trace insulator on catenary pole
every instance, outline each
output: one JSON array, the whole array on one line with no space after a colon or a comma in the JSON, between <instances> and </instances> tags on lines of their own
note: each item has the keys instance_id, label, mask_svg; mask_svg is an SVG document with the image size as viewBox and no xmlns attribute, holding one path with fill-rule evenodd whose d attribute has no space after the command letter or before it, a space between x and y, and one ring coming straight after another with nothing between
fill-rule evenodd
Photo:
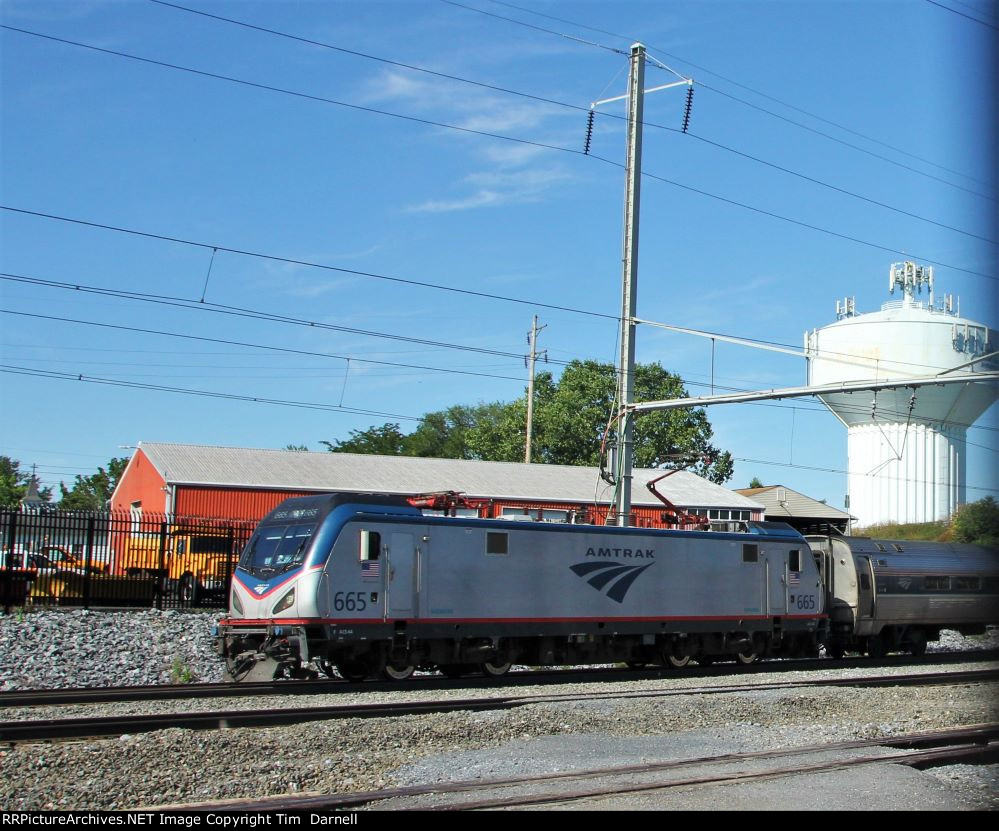
<instances>
[{"instance_id":1,"label":"insulator on catenary pole","mask_svg":"<svg viewBox=\"0 0 999 831\"><path fill-rule=\"evenodd\" d=\"M693 85L688 85L687 94L682 126L682 132L687 134L689 126L692 107L692 103L694 91Z\"/></svg>"},{"instance_id":2,"label":"insulator on catenary pole","mask_svg":"<svg viewBox=\"0 0 999 831\"><path fill-rule=\"evenodd\" d=\"M591 109L588 114L586 134L584 144L584 154L588 155L590 150L593 130L595 116L595 112Z\"/></svg>"}]
</instances>

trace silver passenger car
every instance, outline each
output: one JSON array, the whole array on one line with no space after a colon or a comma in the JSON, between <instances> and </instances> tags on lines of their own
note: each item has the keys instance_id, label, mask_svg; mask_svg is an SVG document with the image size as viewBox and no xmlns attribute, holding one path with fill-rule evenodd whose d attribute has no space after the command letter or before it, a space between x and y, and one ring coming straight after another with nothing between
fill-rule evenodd
<instances>
[{"instance_id":1,"label":"silver passenger car","mask_svg":"<svg viewBox=\"0 0 999 831\"><path fill-rule=\"evenodd\" d=\"M976 545L905 540L881 540L859 537L809 537L808 542L818 557L827 591L826 607L830 617L830 630L826 644L826 653L839 658L848 650L880 657L890 651L908 651L917 656L925 651L928 640L938 640L941 629L954 629L966 634L982 633L987 625L999 623L999 550Z\"/></svg>"}]
</instances>

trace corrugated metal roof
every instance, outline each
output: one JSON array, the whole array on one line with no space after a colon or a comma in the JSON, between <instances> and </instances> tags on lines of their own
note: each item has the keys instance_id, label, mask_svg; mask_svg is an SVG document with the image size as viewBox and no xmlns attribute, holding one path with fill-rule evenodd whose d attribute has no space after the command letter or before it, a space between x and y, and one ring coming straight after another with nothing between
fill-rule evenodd
<instances>
[{"instance_id":1,"label":"corrugated metal roof","mask_svg":"<svg viewBox=\"0 0 999 831\"><path fill-rule=\"evenodd\" d=\"M781 485L756 488L737 489L736 492L759 502L765 506L766 517L786 517L818 519L827 519L843 521L851 519L850 514ZM780 500L780 491L784 491L784 500Z\"/></svg>"},{"instance_id":2,"label":"corrugated metal roof","mask_svg":"<svg viewBox=\"0 0 999 831\"><path fill-rule=\"evenodd\" d=\"M597 469L587 467L336 453L238 448L141 442L139 447L167 483L208 486L268 488L294 490L396 493L408 494L455 490L470 496L562 501L578 503L609 502L612 498L611 489L599 478ZM678 471L657 484L659 491L680 506L760 510L762 504L685 471ZM660 505L645 488L646 482L662 474L663 470L635 469L633 484L633 505Z\"/></svg>"}]
</instances>

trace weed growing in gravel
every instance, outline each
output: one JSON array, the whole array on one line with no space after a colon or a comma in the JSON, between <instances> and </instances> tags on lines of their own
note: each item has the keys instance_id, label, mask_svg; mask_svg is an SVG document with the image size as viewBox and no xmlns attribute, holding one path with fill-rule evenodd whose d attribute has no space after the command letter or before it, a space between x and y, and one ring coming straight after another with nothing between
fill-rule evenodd
<instances>
[{"instance_id":1,"label":"weed growing in gravel","mask_svg":"<svg viewBox=\"0 0 999 831\"><path fill-rule=\"evenodd\" d=\"M175 683L187 684L195 681L195 676L191 668L178 656L174 656L171 671L171 680Z\"/></svg>"}]
</instances>

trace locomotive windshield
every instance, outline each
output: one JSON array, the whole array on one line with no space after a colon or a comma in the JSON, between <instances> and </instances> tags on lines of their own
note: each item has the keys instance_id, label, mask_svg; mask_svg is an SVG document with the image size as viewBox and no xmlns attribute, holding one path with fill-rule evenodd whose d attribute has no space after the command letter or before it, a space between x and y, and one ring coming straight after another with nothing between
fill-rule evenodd
<instances>
[{"instance_id":1,"label":"locomotive windshield","mask_svg":"<svg viewBox=\"0 0 999 831\"><path fill-rule=\"evenodd\" d=\"M281 571L286 571L303 562L309 543L316 528L316 523L306 523L260 527L251 538L239 559L239 567L255 574L271 574Z\"/></svg>"}]
</instances>

